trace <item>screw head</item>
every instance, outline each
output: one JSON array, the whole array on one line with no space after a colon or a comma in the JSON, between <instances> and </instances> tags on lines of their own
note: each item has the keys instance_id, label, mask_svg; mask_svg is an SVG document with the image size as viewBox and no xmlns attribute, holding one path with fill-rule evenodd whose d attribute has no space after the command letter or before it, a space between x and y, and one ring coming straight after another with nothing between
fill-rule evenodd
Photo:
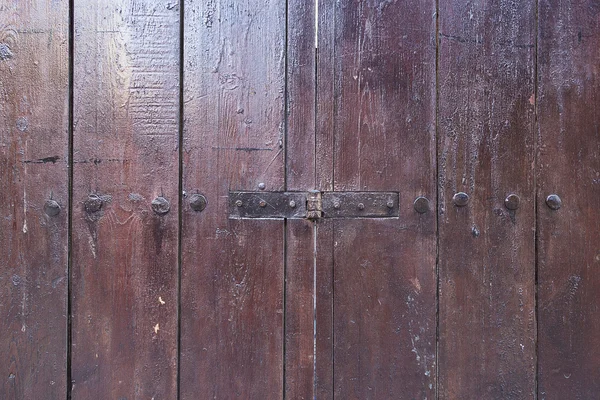
<instances>
[{"instance_id":1,"label":"screw head","mask_svg":"<svg viewBox=\"0 0 600 400\"><path fill-rule=\"evenodd\" d=\"M235 205L238 207L242 207L243 205L243 204L242 200L238 200L240 199L236 200Z\"/></svg>"},{"instance_id":2,"label":"screw head","mask_svg":"<svg viewBox=\"0 0 600 400\"><path fill-rule=\"evenodd\" d=\"M296 206L296 202L293 200L292 199L289 203L289 205L291 208L295 208Z\"/></svg>"},{"instance_id":3,"label":"screw head","mask_svg":"<svg viewBox=\"0 0 600 400\"><path fill-rule=\"evenodd\" d=\"M467 205L469 201L469 197L466 193L462 192L457 192L453 197L453 202L456 206L461 207L463 207Z\"/></svg>"},{"instance_id":4,"label":"screw head","mask_svg":"<svg viewBox=\"0 0 600 400\"><path fill-rule=\"evenodd\" d=\"M266 187L265 183L262 183L262 182L258 184L258 188L261 190L264 190Z\"/></svg>"},{"instance_id":5,"label":"screw head","mask_svg":"<svg viewBox=\"0 0 600 400\"><path fill-rule=\"evenodd\" d=\"M562 204L562 201L559 196L555 194L550 194L546 199L546 203L549 208L553 210L557 210L561 208Z\"/></svg>"},{"instance_id":6,"label":"screw head","mask_svg":"<svg viewBox=\"0 0 600 400\"><path fill-rule=\"evenodd\" d=\"M88 198L84 203L85 211L88 213L94 213L100 211L104 203L103 199L99 196L95 194L92 194L88 196Z\"/></svg>"},{"instance_id":7,"label":"screw head","mask_svg":"<svg viewBox=\"0 0 600 400\"><path fill-rule=\"evenodd\" d=\"M519 208L520 202L520 198L518 195L514 194L509 194L504 201L505 207L509 210L513 210L513 211Z\"/></svg>"},{"instance_id":8,"label":"screw head","mask_svg":"<svg viewBox=\"0 0 600 400\"><path fill-rule=\"evenodd\" d=\"M59 203L54 200L47 200L44 206L44 212L49 216L55 216L59 214L61 209Z\"/></svg>"},{"instance_id":9,"label":"screw head","mask_svg":"<svg viewBox=\"0 0 600 400\"><path fill-rule=\"evenodd\" d=\"M429 211L429 200L425 197L421 196L416 198L413 204L414 209L420 214L423 214Z\"/></svg>"},{"instance_id":10,"label":"screw head","mask_svg":"<svg viewBox=\"0 0 600 400\"><path fill-rule=\"evenodd\" d=\"M202 211L206 208L207 204L207 200L206 199L203 195L196 193L197 194L192 194L189 201L190 207L191 209L197 212L201 212Z\"/></svg>"},{"instance_id":11,"label":"screw head","mask_svg":"<svg viewBox=\"0 0 600 400\"><path fill-rule=\"evenodd\" d=\"M365 206L363 203L359 203L358 205L358 209L360 210L364 210Z\"/></svg>"},{"instance_id":12,"label":"screw head","mask_svg":"<svg viewBox=\"0 0 600 400\"><path fill-rule=\"evenodd\" d=\"M259 206L262 208L266 207L267 204L265 200L261 200L259 203Z\"/></svg>"},{"instance_id":13,"label":"screw head","mask_svg":"<svg viewBox=\"0 0 600 400\"><path fill-rule=\"evenodd\" d=\"M391 200L390 199L387 203L387 207L391 209L392 208L394 207L394 202Z\"/></svg>"},{"instance_id":14,"label":"screw head","mask_svg":"<svg viewBox=\"0 0 600 400\"><path fill-rule=\"evenodd\" d=\"M334 209L339 209L341 205L339 201L334 201L333 205Z\"/></svg>"},{"instance_id":15,"label":"screw head","mask_svg":"<svg viewBox=\"0 0 600 400\"><path fill-rule=\"evenodd\" d=\"M168 200L161 196L155 198L151 203L152 210L157 214L159 215L163 215L169 212L170 208L170 204Z\"/></svg>"}]
</instances>

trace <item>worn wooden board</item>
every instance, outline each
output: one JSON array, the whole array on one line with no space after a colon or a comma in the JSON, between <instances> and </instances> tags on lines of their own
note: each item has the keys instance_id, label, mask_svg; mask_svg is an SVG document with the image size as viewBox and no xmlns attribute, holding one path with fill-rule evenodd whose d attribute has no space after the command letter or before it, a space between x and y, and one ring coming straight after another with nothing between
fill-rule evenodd
<instances>
[{"instance_id":1,"label":"worn wooden board","mask_svg":"<svg viewBox=\"0 0 600 400\"><path fill-rule=\"evenodd\" d=\"M596 2L565 2L551 0L540 2L539 15L538 57L539 85L538 93L537 162L538 251L539 379L538 398L542 400L561 399L595 399L600 391L598 373L600 366L600 312L599 307L600 277L597 272L600 265L600 116L598 112L600 108L600 4ZM549 194L559 194L563 206L555 212L544 203Z\"/></svg>"},{"instance_id":2,"label":"worn wooden board","mask_svg":"<svg viewBox=\"0 0 600 400\"><path fill-rule=\"evenodd\" d=\"M286 189L305 191L315 189L316 140L315 133L316 112L315 107L316 52L315 45L315 2L293 0L288 2L286 60ZM315 399L315 349L314 345L315 315L315 250L316 232L314 223L309 221L287 220L286 225L285 316L285 398L294 399Z\"/></svg>"},{"instance_id":3,"label":"worn wooden board","mask_svg":"<svg viewBox=\"0 0 600 400\"><path fill-rule=\"evenodd\" d=\"M68 3L42 0L0 3L0 181L3 187L0 196L0 314L0 399L65 399L67 384L67 281L68 212L69 208L68 185L69 68L68 57L69 46ZM52 205L45 206L50 199L55 201Z\"/></svg>"},{"instance_id":4,"label":"worn wooden board","mask_svg":"<svg viewBox=\"0 0 600 400\"><path fill-rule=\"evenodd\" d=\"M74 129L73 160L74 166L72 256L72 399L104 398L119 399L150 398L175 398L177 394L178 283L178 270L179 72L179 8L176 3L159 0L138 0L116 3L108 0L74 1ZM151 202L161 196L171 204L166 215L155 212ZM166 207L156 207L164 212Z\"/></svg>"},{"instance_id":5,"label":"worn wooden board","mask_svg":"<svg viewBox=\"0 0 600 400\"><path fill-rule=\"evenodd\" d=\"M505 2L452 0L439 5L439 111L438 115L439 213L439 398L532 399L535 391L535 317L534 307L535 285L534 242L533 149L535 46L535 1ZM503 200L512 192L520 197L520 207L515 211L507 210ZM465 207L453 205L453 195L465 191L471 198Z\"/></svg>"},{"instance_id":6,"label":"worn wooden board","mask_svg":"<svg viewBox=\"0 0 600 400\"><path fill-rule=\"evenodd\" d=\"M324 79L325 95L317 97L320 102L330 102L329 92L333 94L334 105L319 104L320 109L331 113L318 119L320 129L332 129L330 133L319 131L319 137L326 143L333 136L333 189L337 191L392 191L400 193L400 218L383 219L335 220L332 228L333 252L333 385L335 398L368 399L397 398L400 393L407 398L434 398L436 382L435 337L436 331L435 216L435 1L408 1L404 2L363 2L322 4L323 15L331 15L335 21L325 26L325 33L334 37L324 40L325 52L317 67ZM431 199L430 212L418 214L411 203L421 194ZM327 164L322 164L325 171L330 170ZM328 87L332 82L333 92Z\"/></svg>"},{"instance_id":7,"label":"worn wooden board","mask_svg":"<svg viewBox=\"0 0 600 400\"><path fill-rule=\"evenodd\" d=\"M266 191L284 191L284 168L286 12L285 3L276 0L256 1L197 2L185 1L184 46L184 102L183 187L187 194L198 192L207 196L208 205L203 212L192 212L185 198L182 209L181 391L181 399L197 399L200 394L213 398L279 398L283 397L284 291L284 220L234 220L228 218L228 192L238 190L257 190L262 182Z\"/></svg>"}]
</instances>

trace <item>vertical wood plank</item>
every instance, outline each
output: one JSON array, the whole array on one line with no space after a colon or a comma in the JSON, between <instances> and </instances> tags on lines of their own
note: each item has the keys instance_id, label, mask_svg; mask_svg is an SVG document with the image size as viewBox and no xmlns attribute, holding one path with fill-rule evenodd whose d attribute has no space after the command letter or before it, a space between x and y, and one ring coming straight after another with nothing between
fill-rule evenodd
<instances>
[{"instance_id":1,"label":"vertical wood plank","mask_svg":"<svg viewBox=\"0 0 600 400\"><path fill-rule=\"evenodd\" d=\"M104 398L108 399L173 398L177 397L178 273L179 67L179 8L176 3L163 0L137 0L126 2L114 2L109 0L75 1L74 18L74 166L72 322L72 399ZM152 204L159 196L169 202L168 213L166 204Z\"/></svg>"},{"instance_id":2,"label":"vertical wood plank","mask_svg":"<svg viewBox=\"0 0 600 400\"><path fill-rule=\"evenodd\" d=\"M439 132L438 137L439 189L439 398L531 399L534 395L535 381L535 305L533 163L534 83L535 45L535 1L506 2L450 0L439 4ZM503 201L511 192L520 196L520 207L514 212L506 208ZM465 207L453 205L453 195L465 191L471 198Z\"/></svg>"},{"instance_id":3,"label":"vertical wood plank","mask_svg":"<svg viewBox=\"0 0 600 400\"><path fill-rule=\"evenodd\" d=\"M330 126L334 134L333 166L334 190L400 191L400 218L383 220L336 220L333 227L334 255L334 288L333 311L334 333L334 394L339 399L434 398L436 382L436 287L435 264L436 257L435 162L435 1L416 1L398 2L339 2L334 5L334 35L333 56L327 57L333 65L327 65L319 58L319 69L326 74L329 67L333 70L334 95L333 122ZM430 211L419 215L413 208L413 200L422 194L430 199Z\"/></svg>"},{"instance_id":4,"label":"vertical wood plank","mask_svg":"<svg viewBox=\"0 0 600 400\"><path fill-rule=\"evenodd\" d=\"M316 189L315 182L316 145L315 128L315 81L316 77L315 20L315 2L308 2L300 0L292 0L287 3L287 79L286 170L286 190L301 191ZM286 223L286 241L285 362L285 398L294 399L314 399L315 379L314 349L315 309L315 248L316 232L314 222L289 219Z\"/></svg>"},{"instance_id":5,"label":"vertical wood plank","mask_svg":"<svg viewBox=\"0 0 600 400\"><path fill-rule=\"evenodd\" d=\"M275 191L284 189L284 159L286 12L285 2L273 0L216 1L200 2L187 0L184 11L184 115L183 186L188 196L183 206L182 236L181 399L197 399L199 395L211 398L281 398L283 394L283 342L284 221L278 220L228 220L228 194L230 190L256 190L262 182L266 191ZM196 192L205 195L209 204L203 212L193 211L187 202Z\"/></svg>"},{"instance_id":6,"label":"vertical wood plank","mask_svg":"<svg viewBox=\"0 0 600 400\"><path fill-rule=\"evenodd\" d=\"M592 1L564 2L552 0L544 0L539 2L538 86L538 157L537 161L538 211L538 245L539 387L538 398L542 400L559 399L595 399L600 391L598 373L600 366L600 316L598 294L600 290L600 224L600 113L600 4ZM559 195L563 206L556 211L549 208L545 202L550 193Z\"/></svg>"},{"instance_id":7,"label":"vertical wood plank","mask_svg":"<svg viewBox=\"0 0 600 400\"><path fill-rule=\"evenodd\" d=\"M67 284L68 209L68 171L69 47L68 2L34 0L26 2L0 2L0 180L2 187L0 194L0 343L0 399L64 399L66 395Z\"/></svg>"}]
</instances>

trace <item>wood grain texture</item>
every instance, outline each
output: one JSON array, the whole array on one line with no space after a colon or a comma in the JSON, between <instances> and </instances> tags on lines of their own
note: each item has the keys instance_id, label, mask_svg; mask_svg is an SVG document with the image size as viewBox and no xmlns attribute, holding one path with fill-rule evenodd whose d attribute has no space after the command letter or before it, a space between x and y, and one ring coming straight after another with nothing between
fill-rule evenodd
<instances>
[{"instance_id":1,"label":"wood grain texture","mask_svg":"<svg viewBox=\"0 0 600 400\"><path fill-rule=\"evenodd\" d=\"M284 221L280 220L228 220L228 192L235 190L257 190L259 183L264 183L266 191L284 190L284 173L286 10L284 2L273 0L219 1L185 1L184 50L184 111L183 186L188 195L197 191L207 196L208 206L202 213L192 211L186 201L183 205L181 343L181 399L210 398L275 399L283 397L283 360Z\"/></svg>"},{"instance_id":2,"label":"wood grain texture","mask_svg":"<svg viewBox=\"0 0 600 400\"><path fill-rule=\"evenodd\" d=\"M74 3L74 180L72 256L72 399L93 399L175 398L177 394L178 280L178 211L179 51L179 8L175 3L163 0L136 0L128 2L115 2L108 0L85 1ZM159 196L170 201L170 209L165 215L154 212L151 204Z\"/></svg>"},{"instance_id":3,"label":"wood grain texture","mask_svg":"<svg viewBox=\"0 0 600 400\"><path fill-rule=\"evenodd\" d=\"M336 398L353 399L416 398L434 398L436 382L435 336L436 332L435 207L435 1L379 2L338 2L331 11L335 19L328 32L334 34L332 55L319 58L319 70L326 74L331 68L334 87L334 106L330 108L332 123L319 125L333 129L333 186L334 190L400 191L400 219L382 219L336 220L332 230L334 245L333 281L334 393ZM431 211L422 215L415 212L412 203L419 194L431 199ZM332 101L323 95L318 101Z\"/></svg>"},{"instance_id":4,"label":"wood grain texture","mask_svg":"<svg viewBox=\"0 0 600 400\"><path fill-rule=\"evenodd\" d=\"M599 307L600 277L597 272L600 265L600 118L600 52L600 4L595 1L564 2L551 0L543 0L539 5L538 72L538 157L537 161L538 211L538 231L539 399L596 399L600 390L598 372L600 368L600 314ZM545 199L549 194L558 194L562 200L562 207L555 212L546 206Z\"/></svg>"},{"instance_id":5,"label":"wood grain texture","mask_svg":"<svg viewBox=\"0 0 600 400\"><path fill-rule=\"evenodd\" d=\"M68 85L69 79L68 48L68 2L33 0L26 2L3 1L0 5L0 180L2 187L0 194L0 325L0 399L62 399L66 398L67 278L68 216L69 203L68 194ZM51 209L45 212L46 201L54 199L61 211L55 216Z\"/></svg>"},{"instance_id":6,"label":"wood grain texture","mask_svg":"<svg viewBox=\"0 0 600 400\"><path fill-rule=\"evenodd\" d=\"M439 399L477 398L482 399L532 399L535 391L535 297L533 150L535 43L535 1L505 2L453 0L439 3L439 122L438 145L439 177ZM509 193L516 193L521 199L519 210L510 211L505 208L504 200ZM454 194L463 191L471 197L467 207L456 207L452 200Z\"/></svg>"}]
</instances>

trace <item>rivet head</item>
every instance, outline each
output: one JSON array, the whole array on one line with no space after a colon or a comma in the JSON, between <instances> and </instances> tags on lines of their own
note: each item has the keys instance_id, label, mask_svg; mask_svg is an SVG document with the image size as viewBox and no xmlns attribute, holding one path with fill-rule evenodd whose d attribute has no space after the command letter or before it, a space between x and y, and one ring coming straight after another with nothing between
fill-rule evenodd
<instances>
[{"instance_id":1,"label":"rivet head","mask_svg":"<svg viewBox=\"0 0 600 400\"><path fill-rule=\"evenodd\" d=\"M392 208L394 207L394 202L391 200L389 200L386 205L387 205L387 207L391 209Z\"/></svg>"},{"instance_id":2,"label":"rivet head","mask_svg":"<svg viewBox=\"0 0 600 400\"><path fill-rule=\"evenodd\" d=\"M207 204L207 200L206 199L203 195L196 193L197 194L192 194L189 201L190 207L191 209L197 212L201 212L202 211L206 208Z\"/></svg>"},{"instance_id":3,"label":"rivet head","mask_svg":"<svg viewBox=\"0 0 600 400\"><path fill-rule=\"evenodd\" d=\"M514 194L509 194L504 201L505 207L509 210L515 210L519 208L520 202L520 198L518 195Z\"/></svg>"},{"instance_id":4,"label":"rivet head","mask_svg":"<svg viewBox=\"0 0 600 400\"><path fill-rule=\"evenodd\" d=\"M267 204L265 200L261 200L259 203L259 206L263 208L266 207Z\"/></svg>"},{"instance_id":5,"label":"rivet head","mask_svg":"<svg viewBox=\"0 0 600 400\"><path fill-rule=\"evenodd\" d=\"M54 200L47 200L44 206L44 212L49 216L55 216L59 214L61 209L59 203Z\"/></svg>"},{"instance_id":6,"label":"rivet head","mask_svg":"<svg viewBox=\"0 0 600 400\"><path fill-rule=\"evenodd\" d=\"M238 207L242 207L243 205L243 204L242 200L236 200L235 205Z\"/></svg>"},{"instance_id":7,"label":"rivet head","mask_svg":"<svg viewBox=\"0 0 600 400\"><path fill-rule=\"evenodd\" d=\"M155 198L151 203L152 210L157 214L159 215L163 215L169 212L170 208L170 204L168 200L161 196Z\"/></svg>"},{"instance_id":8,"label":"rivet head","mask_svg":"<svg viewBox=\"0 0 600 400\"><path fill-rule=\"evenodd\" d=\"M453 202L456 206L461 207L463 207L467 205L469 201L469 197L466 193L462 192L457 192L453 197Z\"/></svg>"},{"instance_id":9,"label":"rivet head","mask_svg":"<svg viewBox=\"0 0 600 400\"><path fill-rule=\"evenodd\" d=\"M261 190L265 190L266 186L264 182L263 184L262 182L258 184L258 188Z\"/></svg>"},{"instance_id":10,"label":"rivet head","mask_svg":"<svg viewBox=\"0 0 600 400\"><path fill-rule=\"evenodd\" d=\"M429 200L425 197L421 196L416 198L413 204L414 209L420 214L423 214L429 211Z\"/></svg>"},{"instance_id":11,"label":"rivet head","mask_svg":"<svg viewBox=\"0 0 600 400\"><path fill-rule=\"evenodd\" d=\"M562 204L562 201L559 196L555 194L550 194L546 199L546 203L549 208L553 210L557 210L561 208Z\"/></svg>"},{"instance_id":12,"label":"rivet head","mask_svg":"<svg viewBox=\"0 0 600 400\"><path fill-rule=\"evenodd\" d=\"M333 206L335 209L339 209L341 205L339 201L334 201Z\"/></svg>"},{"instance_id":13,"label":"rivet head","mask_svg":"<svg viewBox=\"0 0 600 400\"><path fill-rule=\"evenodd\" d=\"M359 203L358 205L358 209L360 210L364 210L365 206L363 203Z\"/></svg>"},{"instance_id":14,"label":"rivet head","mask_svg":"<svg viewBox=\"0 0 600 400\"><path fill-rule=\"evenodd\" d=\"M88 199L84 202L84 206L87 213L94 213L100 211L104 203L103 199L99 196L95 194L88 195Z\"/></svg>"},{"instance_id":15,"label":"rivet head","mask_svg":"<svg viewBox=\"0 0 600 400\"><path fill-rule=\"evenodd\" d=\"M289 203L289 205L291 208L295 208L296 206L296 202L293 200L292 199Z\"/></svg>"}]
</instances>

